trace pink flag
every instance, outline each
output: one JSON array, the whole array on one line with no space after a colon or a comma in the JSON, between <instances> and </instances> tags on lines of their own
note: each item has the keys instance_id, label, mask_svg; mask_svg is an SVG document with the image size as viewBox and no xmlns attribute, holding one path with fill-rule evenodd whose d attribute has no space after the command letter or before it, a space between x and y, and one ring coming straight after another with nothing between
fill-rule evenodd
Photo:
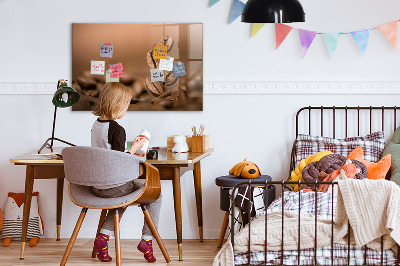
<instances>
[{"instance_id":1,"label":"pink flag","mask_svg":"<svg viewBox=\"0 0 400 266\"><path fill-rule=\"evenodd\" d=\"M279 23L275 23L276 39L276 49L278 49L278 48L290 32L292 29L293 28L284 24Z\"/></svg>"},{"instance_id":2,"label":"pink flag","mask_svg":"<svg viewBox=\"0 0 400 266\"><path fill-rule=\"evenodd\" d=\"M299 32L300 40L302 48L302 57L304 58L307 52L315 37L317 33L318 32L309 31L300 29L298 30Z\"/></svg>"},{"instance_id":3,"label":"pink flag","mask_svg":"<svg viewBox=\"0 0 400 266\"><path fill-rule=\"evenodd\" d=\"M378 27L383 34L394 49L396 50L397 46L397 37L398 25L398 21L392 21L394 22L387 23Z\"/></svg>"}]
</instances>

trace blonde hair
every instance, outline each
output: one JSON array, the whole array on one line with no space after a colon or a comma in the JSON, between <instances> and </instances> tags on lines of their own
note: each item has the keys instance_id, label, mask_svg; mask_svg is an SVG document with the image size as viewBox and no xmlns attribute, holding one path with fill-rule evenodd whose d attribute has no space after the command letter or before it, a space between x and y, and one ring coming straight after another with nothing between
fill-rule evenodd
<instances>
[{"instance_id":1,"label":"blonde hair","mask_svg":"<svg viewBox=\"0 0 400 266\"><path fill-rule=\"evenodd\" d=\"M121 83L113 82L109 82L104 85L104 89L100 94L99 102L93 114L97 116L102 116L110 120L117 120L118 116L125 106L130 103L132 97L128 88Z\"/></svg>"}]
</instances>

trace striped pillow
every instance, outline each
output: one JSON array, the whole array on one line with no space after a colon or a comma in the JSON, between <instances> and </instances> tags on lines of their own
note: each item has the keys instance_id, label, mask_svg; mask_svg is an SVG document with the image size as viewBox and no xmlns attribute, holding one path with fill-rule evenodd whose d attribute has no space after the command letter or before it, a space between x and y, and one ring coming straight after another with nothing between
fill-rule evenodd
<instances>
[{"instance_id":1,"label":"striped pillow","mask_svg":"<svg viewBox=\"0 0 400 266\"><path fill-rule=\"evenodd\" d=\"M5 219L3 225L3 227L1 233L2 238L10 238L13 240L21 240L22 224L22 218L20 218L13 220L9 220ZM40 238L39 216L29 218L28 226L27 239L30 239L34 237Z\"/></svg>"},{"instance_id":2,"label":"striped pillow","mask_svg":"<svg viewBox=\"0 0 400 266\"><path fill-rule=\"evenodd\" d=\"M362 137L354 137L342 139L335 139L327 137L322 137L299 134L296 140L295 153L295 160L296 166L303 159L320 151L327 150L337 154L340 154L347 157L350 152L358 146L361 146L364 152L364 159L371 162L378 162L381 158L385 143L384 140L384 135L383 131L378 131Z\"/></svg>"}]
</instances>

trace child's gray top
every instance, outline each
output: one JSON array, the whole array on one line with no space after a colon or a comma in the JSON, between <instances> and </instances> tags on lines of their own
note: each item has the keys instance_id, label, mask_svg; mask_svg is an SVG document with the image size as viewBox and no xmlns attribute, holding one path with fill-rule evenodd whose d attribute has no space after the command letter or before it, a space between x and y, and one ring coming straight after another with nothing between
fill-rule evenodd
<instances>
[{"instance_id":1,"label":"child's gray top","mask_svg":"<svg viewBox=\"0 0 400 266\"><path fill-rule=\"evenodd\" d=\"M123 127L119 125L116 121L112 120L101 120L97 119L93 124L91 132L91 146L94 147L104 148L118 151L125 152L126 133ZM106 187L95 187L98 189L107 189L112 188L118 186L108 186ZM139 162L144 161L141 157L134 156L138 158L137 171L139 168ZM132 173L132 180L137 178L138 175L134 176L134 173ZM119 186L125 184L125 182L118 185Z\"/></svg>"}]
</instances>

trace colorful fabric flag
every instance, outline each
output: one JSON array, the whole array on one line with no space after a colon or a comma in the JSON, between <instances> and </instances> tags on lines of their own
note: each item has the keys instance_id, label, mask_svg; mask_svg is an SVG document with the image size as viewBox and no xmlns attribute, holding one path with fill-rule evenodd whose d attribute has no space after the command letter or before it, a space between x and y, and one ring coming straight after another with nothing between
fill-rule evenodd
<instances>
[{"instance_id":1,"label":"colorful fabric flag","mask_svg":"<svg viewBox=\"0 0 400 266\"><path fill-rule=\"evenodd\" d=\"M253 38L266 23L252 23L252 31L251 38Z\"/></svg>"},{"instance_id":2,"label":"colorful fabric flag","mask_svg":"<svg viewBox=\"0 0 400 266\"><path fill-rule=\"evenodd\" d=\"M221 0L210 0L209 8L210 7L211 7L215 4Z\"/></svg>"},{"instance_id":3,"label":"colorful fabric flag","mask_svg":"<svg viewBox=\"0 0 400 266\"><path fill-rule=\"evenodd\" d=\"M302 48L302 58L304 58L307 52L315 37L317 33L318 32L309 31L300 29L298 30L299 32L300 40Z\"/></svg>"},{"instance_id":4,"label":"colorful fabric flag","mask_svg":"<svg viewBox=\"0 0 400 266\"><path fill-rule=\"evenodd\" d=\"M244 3L238 0L233 0L233 4L231 14L230 16L229 23L231 23L235 20L240 16L241 16L243 10L245 5Z\"/></svg>"},{"instance_id":5,"label":"colorful fabric flag","mask_svg":"<svg viewBox=\"0 0 400 266\"><path fill-rule=\"evenodd\" d=\"M398 25L398 21L392 21L394 22L387 23L378 27L380 31L381 31L388 41L395 51L397 47L397 37Z\"/></svg>"},{"instance_id":6,"label":"colorful fabric flag","mask_svg":"<svg viewBox=\"0 0 400 266\"><path fill-rule=\"evenodd\" d=\"M279 23L275 23L276 41L276 49L278 49L278 48L290 32L292 29L293 28L284 24Z\"/></svg>"},{"instance_id":7,"label":"colorful fabric flag","mask_svg":"<svg viewBox=\"0 0 400 266\"><path fill-rule=\"evenodd\" d=\"M333 56L337 48L340 38L342 34L338 33L325 33L323 35L327 48L331 58L333 58Z\"/></svg>"},{"instance_id":8,"label":"colorful fabric flag","mask_svg":"<svg viewBox=\"0 0 400 266\"><path fill-rule=\"evenodd\" d=\"M367 48L370 33L370 29L367 29L365 30L351 32L352 35L357 44L361 51L364 56Z\"/></svg>"}]
</instances>

